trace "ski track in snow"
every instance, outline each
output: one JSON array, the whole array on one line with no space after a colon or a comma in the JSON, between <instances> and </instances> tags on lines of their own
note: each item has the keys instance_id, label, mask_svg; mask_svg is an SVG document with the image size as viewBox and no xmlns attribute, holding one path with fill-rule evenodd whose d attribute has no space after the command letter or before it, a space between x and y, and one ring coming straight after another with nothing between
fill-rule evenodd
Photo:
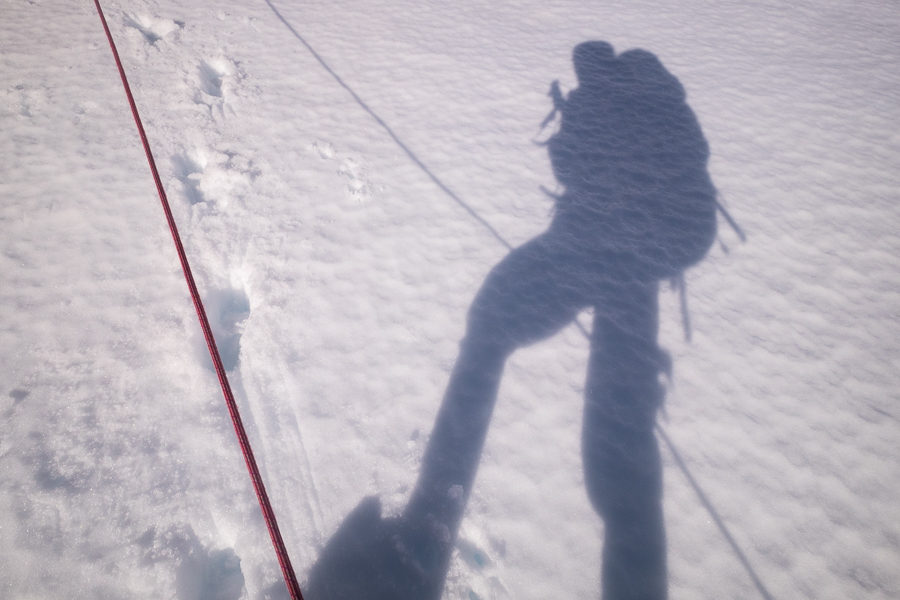
<instances>
[{"instance_id":1,"label":"ski track in snow","mask_svg":"<svg viewBox=\"0 0 900 600\"><path fill-rule=\"evenodd\" d=\"M665 426L756 571L776 598L892 598L900 591L900 529L896 526L898 344L897 208L888 200L897 190L896 102L897 14L876 3L853 11L839 3L772 10L727 6L714 14L701 2L685 2L676 13L647 1L614 10L605 2L477 7L469 3L325 8L284 1L273 4L420 160L516 246L544 229L549 206L536 187L553 183L543 150L527 144L547 109L546 84L557 77L570 86L568 51L591 37L656 52L685 85L712 147L712 173L730 210L750 237L744 245L720 222L721 249L687 274L695 341L684 343L676 295L662 295L661 336L676 364ZM265 2L196 6L165 0L133 0L105 7L276 513L301 581L333 530L364 495L379 494L388 513L400 510L412 484L475 289L505 250L431 180L286 29ZM171 246L94 7L47 0L5 13L3 131L3 238L0 328L6 376L0 406L8 430L0 439L0 594L13 598L284 598L280 576ZM507 367L499 404L444 596L463 599L597 597L601 526L585 499L578 438L587 344L571 326L556 338L515 354ZM672 598L760 597L668 455L665 459Z\"/></svg>"}]
</instances>

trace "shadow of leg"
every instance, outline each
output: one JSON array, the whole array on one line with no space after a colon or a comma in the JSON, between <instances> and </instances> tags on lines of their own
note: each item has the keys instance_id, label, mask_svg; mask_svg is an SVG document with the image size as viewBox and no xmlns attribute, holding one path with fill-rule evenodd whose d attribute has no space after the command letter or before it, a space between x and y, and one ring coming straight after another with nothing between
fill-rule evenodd
<instances>
[{"instance_id":1,"label":"shadow of leg","mask_svg":"<svg viewBox=\"0 0 900 600\"><path fill-rule=\"evenodd\" d=\"M406 542L415 555L415 559L426 574L438 598L442 589L457 533L474 480L493 410L506 355L495 348L479 348L476 343L465 342L440 409L425 454L418 482L402 518L409 527L410 536Z\"/></svg>"},{"instance_id":2,"label":"shadow of leg","mask_svg":"<svg viewBox=\"0 0 900 600\"><path fill-rule=\"evenodd\" d=\"M474 480L493 410L506 356L500 349L467 339L463 342L460 355L452 375L424 456L418 483L404 515L414 521L437 520L453 532L458 525Z\"/></svg>"},{"instance_id":3,"label":"shadow of leg","mask_svg":"<svg viewBox=\"0 0 900 600\"><path fill-rule=\"evenodd\" d=\"M667 596L666 550L662 506L662 482L660 456L654 432L655 415L661 398L658 376L662 362L657 342L656 284L644 286L630 286L615 297L612 311L596 314L593 333L583 427L583 451L588 492L595 509L604 520L605 528L602 575L604 600L664 600Z\"/></svg>"},{"instance_id":4,"label":"shadow of leg","mask_svg":"<svg viewBox=\"0 0 900 600\"><path fill-rule=\"evenodd\" d=\"M542 236L513 251L492 270L473 302L469 312L467 332L425 453L418 481L403 517L419 531L429 531L442 538L441 555L432 565L442 582L447 569L452 549L474 481L495 404L506 358L517 348L548 337L572 321L586 294L579 282L589 280L549 236Z\"/></svg>"},{"instance_id":5,"label":"shadow of leg","mask_svg":"<svg viewBox=\"0 0 900 600\"><path fill-rule=\"evenodd\" d=\"M613 438L606 443L595 442L589 459L594 473L589 482L589 491L596 509L602 515L605 525L602 571L603 600L664 600L667 594L666 547L661 501L658 452L653 432L636 432L614 431L607 429L606 434Z\"/></svg>"},{"instance_id":6,"label":"shadow of leg","mask_svg":"<svg viewBox=\"0 0 900 600\"><path fill-rule=\"evenodd\" d=\"M440 597L460 523L472 489L507 357L517 348L550 336L572 321L595 287L587 261L576 261L561 240L543 235L512 252L492 270L470 308L467 333L429 440L419 477L408 505L399 519L382 520L376 500L366 500L352 513L325 547L310 576L310 600L367 600L396 599L435 600Z\"/></svg>"}]
</instances>

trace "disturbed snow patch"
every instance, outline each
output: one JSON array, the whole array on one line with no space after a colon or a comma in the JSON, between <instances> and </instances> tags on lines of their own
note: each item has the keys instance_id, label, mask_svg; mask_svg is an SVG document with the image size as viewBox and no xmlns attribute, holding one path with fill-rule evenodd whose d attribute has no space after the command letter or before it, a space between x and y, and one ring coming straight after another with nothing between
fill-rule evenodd
<instances>
[{"instance_id":1,"label":"disturbed snow patch","mask_svg":"<svg viewBox=\"0 0 900 600\"><path fill-rule=\"evenodd\" d=\"M244 578L241 568L241 562L233 548L213 549L203 544L190 526L183 524L171 526L160 533L154 526L148 529L135 541L142 550L142 561L146 564L153 564L161 562L171 562L176 565L175 580L176 600L237 600L244 596Z\"/></svg>"}]
</instances>

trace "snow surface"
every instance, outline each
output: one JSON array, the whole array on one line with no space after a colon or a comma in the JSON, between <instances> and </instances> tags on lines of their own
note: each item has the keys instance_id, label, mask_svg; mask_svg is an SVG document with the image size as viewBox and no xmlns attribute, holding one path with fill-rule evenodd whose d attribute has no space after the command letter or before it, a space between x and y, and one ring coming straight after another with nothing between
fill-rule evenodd
<instances>
[{"instance_id":1,"label":"snow surface","mask_svg":"<svg viewBox=\"0 0 900 600\"><path fill-rule=\"evenodd\" d=\"M687 277L693 341L685 341L677 293L662 293L661 340L675 360L663 426L765 588L776 598L888 599L900 596L900 408L899 170L900 12L894 2L537 1L363 2L108 0L106 9L295 566L302 581L324 542L362 497L377 493L390 513L404 506L462 334L468 305L489 269L508 251L474 214L515 247L545 229L553 202L538 189L555 186L546 151L531 142L551 105L545 94L552 79L574 88L570 52L578 42L594 39L653 52L683 84L711 147L711 172L722 200L748 237L744 245L720 218L720 243ZM0 415L0 597L16 599L51 598L283 599L283 585L227 416L103 32L91 2L2 1L0 60L4 98L0 111L0 280ZM597 598L602 527L584 493L579 444L587 340L572 326L553 339L518 352L510 361L446 590L445 598ZM671 598L761 598L757 588L668 451L664 451Z\"/></svg>"}]
</instances>

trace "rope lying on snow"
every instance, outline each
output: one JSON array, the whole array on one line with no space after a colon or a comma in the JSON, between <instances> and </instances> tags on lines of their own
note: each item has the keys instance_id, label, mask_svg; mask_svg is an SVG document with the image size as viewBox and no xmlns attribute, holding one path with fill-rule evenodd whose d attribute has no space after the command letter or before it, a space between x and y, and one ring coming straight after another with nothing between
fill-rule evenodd
<instances>
[{"instance_id":1,"label":"rope lying on snow","mask_svg":"<svg viewBox=\"0 0 900 600\"><path fill-rule=\"evenodd\" d=\"M99 1L93 0L111 48L151 171L189 290L221 387L224 397L252 483L282 571L283 576L292 600L303 600L299 585L278 527L276 518L267 494L245 430L203 305L171 211L170 206L155 163L148 140L119 55Z\"/></svg>"}]
</instances>

